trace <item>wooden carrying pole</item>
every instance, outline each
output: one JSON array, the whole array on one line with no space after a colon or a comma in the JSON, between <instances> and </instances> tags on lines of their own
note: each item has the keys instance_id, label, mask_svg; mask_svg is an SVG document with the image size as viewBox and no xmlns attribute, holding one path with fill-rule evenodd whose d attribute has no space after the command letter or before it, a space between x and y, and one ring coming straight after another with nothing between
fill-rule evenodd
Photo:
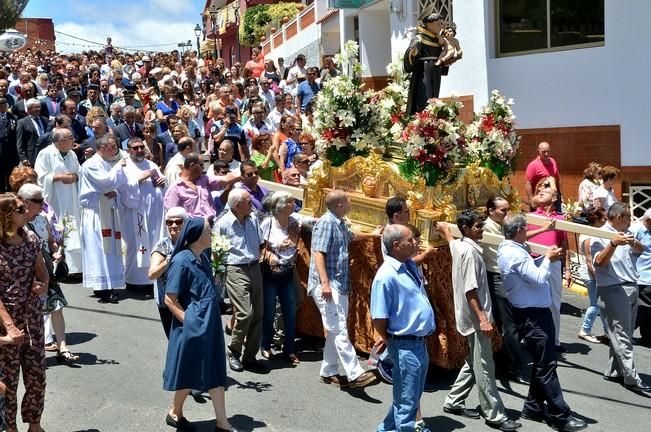
<instances>
[{"instance_id":1,"label":"wooden carrying pole","mask_svg":"<svg viewBox=\"0 0 651 432\"><path fill-rule=\"evenodd\" d=\"M484 232L480 243L497 246L503 241L505 240L503 236L495 234L489 233ZM550 247L542 245L535 243L527 242L532 252L540 255L544 255L550 248ZM451 233L454 237L459 238L463 236L460 231L456 225L448 223L449 228Z\"/></svg>"},{"instance_id":2,"label":"wooden carrying pole","mask_svg":"<svg viewBox=\"0 0 651 432\"><path fill-rule=\"evenodd\" d=\"M555 229L578 234L583 234L594 237L603 238L611 240L613 239L616 233L611 231L607 231L597 228L572 222L560 220L556 220ZM545 226L549 222L547 217L531 214L527 214L526 216L528 224L540 226Z\"/></svg>"}]
</instances>

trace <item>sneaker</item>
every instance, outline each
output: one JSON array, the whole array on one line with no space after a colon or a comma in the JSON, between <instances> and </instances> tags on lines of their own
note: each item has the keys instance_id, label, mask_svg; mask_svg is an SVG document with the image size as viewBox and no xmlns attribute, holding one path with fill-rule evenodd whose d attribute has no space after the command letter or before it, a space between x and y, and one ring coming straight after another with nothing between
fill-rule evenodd
<instances>
[{"instance_id":1,"label":"sneaker","mask_svg":"<svg viewBox=\"0 0 651 432\"><path fill-rule=\"evenodd\" d=\"M377 380L376 375L372 372L366 371L354 380L349 382L348 385L349 388L358 388L366 386L372 384Z\"/></svg>"},{"instance_id":2,"label":"sneaker","mask_svg":"<svg viewBox=\"0 0 651 432\"><path fill-rule=\"evenodd\" d=\"M599 344L600 340L592 334L581 331L578 335L578 338L594 344Z\"/></svg>"}]
</instances>

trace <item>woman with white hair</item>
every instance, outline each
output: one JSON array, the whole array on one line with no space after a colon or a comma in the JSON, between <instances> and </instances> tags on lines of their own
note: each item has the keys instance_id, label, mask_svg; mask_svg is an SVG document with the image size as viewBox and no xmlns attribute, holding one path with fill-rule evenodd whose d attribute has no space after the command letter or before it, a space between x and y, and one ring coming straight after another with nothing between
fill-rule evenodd
<instances>
[{"instance_id":1,"label":"woman with white hair","mask_svg":"<svg viewBox=\"0 0 651 432\"><path fill-rule=\"evenodd\" d=\"M58 345L56 358L59 363L73 363L80 357L71 353L67 346L65 331L65 319L63 313L63 309L68 303L54 274L54 264L60 262L63 258L62 248L55 240L54 232L55 228L50 223L44 212L44 205L43 190L40 186L30 183L25 183L18 191L18 195L23 201L27 209L29 217L26 227L37 235L40 241L44 259L49 275L48 291L43 297L43 313L50 316L52 328Z\"/></svg>"},{"instance_id":2,"label":"woman with white hair","mask_svg":"<svg viewBox=\"0 0 651 432\"><path fill-rule=\"evenodd\" d=\"M165 304L164 300L167 275L167 271L171 258L172 252L187 216L186 210L182 207L172 207L167 212L165 218L165 222L169 235L160 240L154 248L151 254L150 269L149 267L148 278L154 280L154 294L160 317L165 333L168 339L173 316Z\"/></svg>"},{"instance_id":3,"label":"woman with white hair","mask_svg":"<svg viewBox=\"0 0 651 432\"><path fill-rule=\"evenodd\" d=\"M651 209L647 209L639 221L632 229L635 237L642 245L643 249L636 262L636 267L638 274L638 286L639 290L638 297L638 308L635 325L635 329L639 327L641 336L640 343L645 346L651 346Z\"/></svg>"},{"instance_id":4,"label":"woman with white hair","mask_svg":"<svg viewBox=\"0 0 651 432\"><path fill-rule=\"evenodd\" d=\"M301 230L301 219L294 214L295 199L288 192L280 191L272 194L265 204L271 214L261 222L261 230L263 237L264 245L262 271L263 278L264 306L261 355L268 360L272 355L271 347L274 333L274 321L276 309L276 300L280 302L285 329L285 336L283 348L283 358L293 366L300 363L296 353L294 340L296 329L296 288L294 280L294 271L298 251L297 247Z\"/></svg>"}]
</instances>

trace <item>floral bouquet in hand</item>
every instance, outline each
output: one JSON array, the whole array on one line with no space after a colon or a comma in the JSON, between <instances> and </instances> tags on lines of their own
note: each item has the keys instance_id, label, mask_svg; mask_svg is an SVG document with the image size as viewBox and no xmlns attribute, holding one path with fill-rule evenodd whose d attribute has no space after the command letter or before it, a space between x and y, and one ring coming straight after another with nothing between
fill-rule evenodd
<instances>
[{"instance_id":1,"label":"floral bouquet in hand","mask_svg":"<svg viewBox=\"0 0 651 432\"><path fill-rule=\"evenodd\" d=\"M216 232L213 231L211 235L211 265L213 272L216 290L220 298L224 298L225 284L225 277L226 265L225 261L231 247L229 240L225 237Z\"/></svg>"},{"instance_id":2,"label":"floral bouquet in hand","mask_svg":"<svg viewBox=\"0 0 651 432\"><path fill-rule=\"evenodd\" d=\"M63 256L66 242L72 232L76 231L74 224L70 215L65 211L64 215L59 223L55 224L54 229L59 233L61 240L61 244L59 249L59 253Z\"/></svg>"},{"instance_id":3,"label":"floral bouquet in hand","mask_svg":"<svg viewBox=\"0 0 651 432\"><path fill-rule=\"evenodd\" d=\"M379 105L373 101L374 93L368 90L364 90L361 78L362 66L358 59L358 44L353 41L347 41L342 53L335 55L335 62L343 72L337 76L326 81L316 97L315 114L316 150L321 158L329 160L333 166L340 166L347 160L357 155L366 155L370 149L384 149Z\"/></svg>"},{"instance_id":4,"label":"floral bouquet in hand","mask_svg":"<svg viewBox=\"0 0 651 432\"><path fill-rule=\"evenodd\" d=\"M415 114L403 130L399 141L402 147L406 160L400 164L399 168L404 177L408 180L423 176L427 186L433 186L439 181L448 178L456 164L463 162L466 156L466 148L464 134L464 126L458 117L459 111L463 106L459 100L453 98L450 102L444 102L438 99L431 100L429 105L421 112Z\"/></svg>"},{"instance_id":5,"label":"floral bouquet in hand","mask_svg":"<svg viewBox=\"0 0 651 432\"><path fill-rule=\"evenodd\" d=\"M514 116L511 107L513 103L512 99L505 100L497 90L493 90L488 105L483 108L466 130L466 140L468 144L468 151L471 161L476 162L481 166L491 169L500 179L514 171L515 165L515 160L520 144L520 139L514 128Z\"/></svg>"}]
</instances>

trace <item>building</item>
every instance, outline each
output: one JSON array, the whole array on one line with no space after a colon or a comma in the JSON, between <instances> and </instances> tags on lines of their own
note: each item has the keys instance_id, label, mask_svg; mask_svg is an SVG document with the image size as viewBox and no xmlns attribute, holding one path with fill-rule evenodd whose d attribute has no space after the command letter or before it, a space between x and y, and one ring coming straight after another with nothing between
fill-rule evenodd
<instances>
[{"instance_id":1,"label":"building","mask_svg":"<svg viewBox=\"0 0 651 432\"><path fill-rule=\"evenodd\" d=\"M416 25L416 19L422 9L431 4L448 20L455 21L464 56L443 79L441 96L459 95L472 101L475 110L484 105L493 89L514 100L518 129L523 138L519 169L514 183L523 195L523 171L528 161L534 158L536 143L545 140L551 143L553 155L559 163L565 198L575 198L584 168L592 161L622 168L621 185L617 193L631 193L630 200L637 205L636 215L651 205L651 154L648 143L646 122L650 114L647 101L651 98L651 88L646 83L646 71L651 70L651 59L643 54L651 34L645 18L651 15L651 3L647 0L629 0L625 7L615 0L596 0L588 2L568 2L561 0L538 0L534 9L529 0L380 0L317 0L295 19L284 26L263 45L266 55L291 59L300 51L307 55L309 66L325 55L336 53L344 40L353 39L359 41L361 62L365 65L364 79L374 88L380 88L386 80L386 65L405 51L408 42L404 37L407 29ZM314 20L303 26L301 20L306 13L313 13Z\"/></svg>"},{"instance_id":2,"label":"building","mask_svg":"<svg viewBox=\"0 0 651 432\"><path fill-rule=\"evenodd\" d=\"M50 50L54 51L56 38L54 31L54 25L51 18L22 18L15 24L15 29L19 32L25 34L27 37L27 42L25 46L22 50L30 49L34 51L39 50L43 51Z\"/></svg>"}]
</instances>

